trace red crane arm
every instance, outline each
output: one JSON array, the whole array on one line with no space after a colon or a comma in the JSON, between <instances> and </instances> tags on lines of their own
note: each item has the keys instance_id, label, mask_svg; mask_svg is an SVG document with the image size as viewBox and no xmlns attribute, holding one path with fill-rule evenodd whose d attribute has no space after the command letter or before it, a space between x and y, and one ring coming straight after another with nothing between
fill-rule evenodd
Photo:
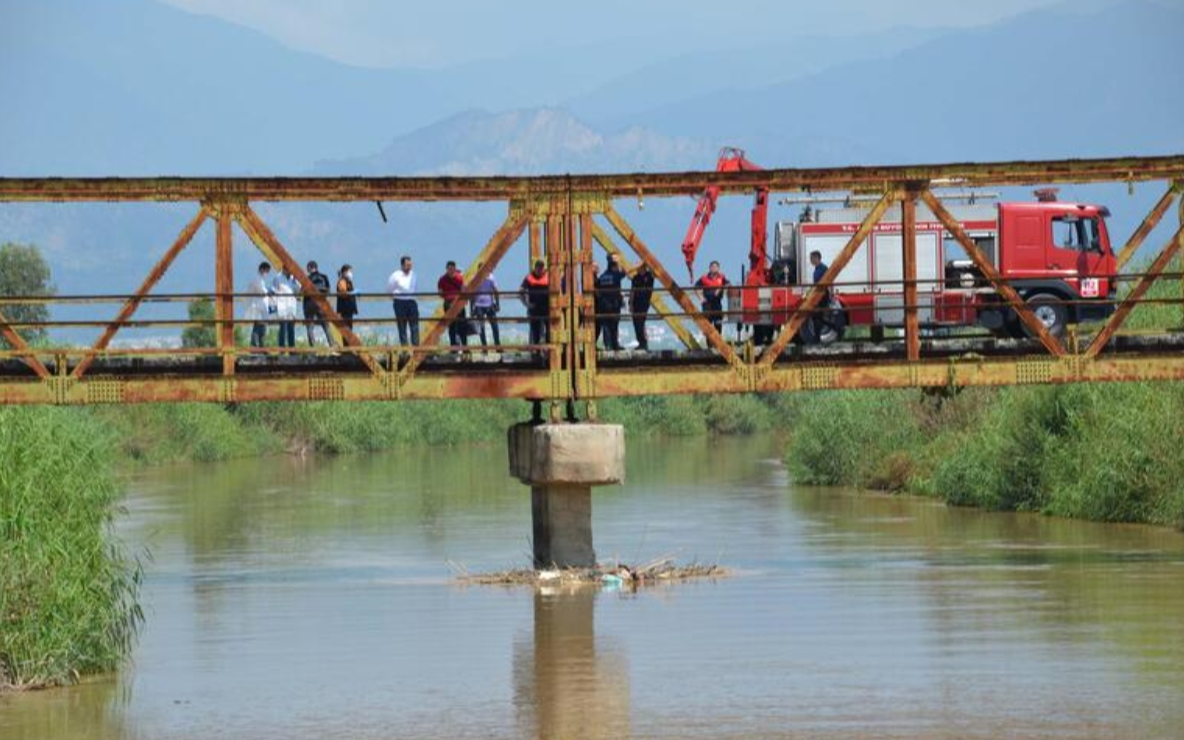
<instances>
[{"instance_id":1,"label":"red crane arm","mask_svg":"<svg viewBox=\"0 0 1184 740\"><path fill-rule=\"evenodd\" d=\"M694 214L682 244L682 249L692 283L694 279L694 262L705 230L715 211L720 191L718 187L709 185L700 197ZM752 216L752 233L753 241L749 260L755 264L757 251L760 253L759 260L763 264L765 256L765 238L767 231L766 221L768 188L758 188ZM718 172L754 171L762 169L747 159L743 150L732 147L724 147L720 152L716 168ZM759 217L759 248L758 245L758 215Z\"/></svg>"}]
</instances>

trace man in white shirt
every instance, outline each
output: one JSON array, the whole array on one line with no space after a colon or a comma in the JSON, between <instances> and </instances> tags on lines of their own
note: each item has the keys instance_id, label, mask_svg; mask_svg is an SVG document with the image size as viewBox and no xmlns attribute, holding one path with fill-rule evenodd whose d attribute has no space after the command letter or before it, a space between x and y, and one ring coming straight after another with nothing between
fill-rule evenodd
<instances>
[{"instance_id":1,"label":"man in white shirt","mask_svg":"<svg viewBox=\"0 0 1184 740\"><path fill-rule=\"evenodd\" d=\"M397 323L400 344L404 346L408 345L408 328L410 331L410 345L419 345L419 317L418 306L415 296L417 292L417 277L412 268L412 259L404 254L400 261L400 268L393 272L388 280L388 291L392 295L394 313Z\"/></svg>"},{"instance_id":2,"label":"man in white shirt","mask_svg":"<svg viewBox=\"0 0 1184 740\"><path fill-rule=\"evenodd\" d=\"M253 321L250 343L250 347L262 347L266 346L267 330L266 322L272 318L272 313L275 309L270 284L271 265L267 262L263 262L259 265L257 277L251 281L248 293L257 297L252 300L248 307L246 318Z\"/></svg>"}]
</instances>

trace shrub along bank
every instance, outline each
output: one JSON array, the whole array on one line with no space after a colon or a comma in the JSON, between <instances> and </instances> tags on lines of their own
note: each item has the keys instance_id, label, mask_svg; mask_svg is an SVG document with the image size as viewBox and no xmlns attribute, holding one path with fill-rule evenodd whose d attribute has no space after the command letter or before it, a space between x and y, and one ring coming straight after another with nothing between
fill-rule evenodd
<instances>
[{"instance_id":1,"label":"shrub along bank","mask_svg":"<svg viewBox=\"0 0 1184 740\"><path fill-rule=\"evenodd\" d=\"M1141 383L967 390L953 398L931 398L914 391L884 392L834 392L806 395L796 408L786 459L797 481L808 483L851 486L936 496L952 504L1000 510L1028 510L1075 518L1184 526L1184 386L1170 383Z\"/></svg>"}]
</instances>

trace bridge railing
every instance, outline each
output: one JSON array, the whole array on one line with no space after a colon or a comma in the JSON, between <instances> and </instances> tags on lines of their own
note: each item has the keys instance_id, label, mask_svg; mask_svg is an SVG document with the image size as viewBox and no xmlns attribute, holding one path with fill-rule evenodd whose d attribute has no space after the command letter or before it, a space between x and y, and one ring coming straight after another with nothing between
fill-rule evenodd
<instances>
[{"instance_id":1,"label":"bridge railing","mask_svg":"<svg viewBox=\"0 0 1184 740\"><path fill-rule=\"evenodd\" d=\"M424 398L470 396L508 396L560 402L639 393L736 392L838 387L883 387L1184 377L1184 365L1174 344L1137 345L1119 341L1150 328L1171 340L1184 304L1178 261L1184 246L1184 226L1139 271L1123 274L1108 317L1062 331L1042 317L967 234L936 193L951 177L973 186L1070 182L1167 180L1167 190L1116 254L1125 264L1175 203L1184 173L1184 157L888 168L523 178L0 180L0 201L199 201L196 213L131 295L0 297L0 403L202 400L230 401L275 398ZM436 306L421 318L421 343L411 348L393 341L397 317L369 310L349 322L313 286L297 260L250 204L254 200L385 200L504 200L508 213L465 272L466 288L449 307ZM619 199L694 194L709 184L735 194L763 186L780 193L855 188L878 196L816 285L729 287L730 301L718 311L706 310L696 287L679 283L616 207ZM549 304L541 339L507 342L498 357L442 343L475 297L473 289L504 262L514 248L524 253L523 271L540 258L547 265ZM978 286L992 296L1025 338L999 339L981 329L924 322L933 280L917 278L916 204L924 204L976 266ZM257 324L270 328L285 320L243 316L243 304L260 296L236 292L233 235L235 225L272 265L289 273L302 291L293 301L311 300L335 337L334 347L244 347L240 335ZM598 310L593 269L598 250L617 257L627 271L644 262L655 275L652 322L663 321L681 348L648 354L606 351L598 346L597 327L614 316ZM891 309L903 320L889 333L853 331L842 341L819 347L820 330L842 310L825 303L827 297L865 287L895 294ZM838 280L890 208L901 210L902 277L869 285ZM214 227L214 289L190 294L154 294L162 277L207 221ZM212 329L211 346L139 347L113 345L121 330ZM111 318L17 320L9 307L37 304L119 306ZM793 296L759 332L743 297L770 288ZM210 300L212 319L136 316L143 305L190 303ZM100 333L86 346L63 345L54 335L86 328ZM531 318L518 311L498 316L501 327L529 328ZM1162 325L1131 328L1129 318L1158 309ZM1055 295L1045 305L1068 311L1085 301ZM24 336L48 333L52 344L30 344ZM388 296L364 295L364 305L389 300Z\"/></svg>"}]
</instances>

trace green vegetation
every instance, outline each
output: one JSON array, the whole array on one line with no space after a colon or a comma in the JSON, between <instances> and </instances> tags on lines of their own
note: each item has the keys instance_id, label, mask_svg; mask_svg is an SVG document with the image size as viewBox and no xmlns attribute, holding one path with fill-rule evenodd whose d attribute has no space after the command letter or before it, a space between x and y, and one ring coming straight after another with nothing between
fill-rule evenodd
<instances>
[{"instance_id":1,"label":"green vegetation","mask_svg":"<svg viewBox=\"0 0 1184 740\"><path fill-rule=\"evenodd\" d=\"M529 418L530 405L517 400L456 400L424 402L345 402L263 403L226 407L204 404L171 404L77 409L73 412L99 422L117 442L121 456L134 463L155 464L177 461L213 461L285 452L347 454L405 447L493 442L501 440L510 424ZM775 429L787 418L788 397L715 396L711 397L663 397L614 399L600 403L600 419L625 425L633 436L686 436L704 434L746 434Z\"/></svg>"},{"instance_id":2,"label":"green vegetation","mask_svg":"<svg viewBox=\"0 0 1184 740\"><path fill-rule=\"evenodd\" d=\"M1184 526L1184 460L1179 441L1184 438L1184 388L1172 383L1147 383L967 390L953 398L931 398L914 391L817 393L804 397L794 411L794 430L786 457L797 480L808 483L862 487L937 496L950 503L999 510L1031 510L1068 517Z\"/></svg>"},{"instance_id":3,"label":"green vegetation","mask_svg":"<svg viewBox=\"0 0 1184 740\"><path fill-rule=\"evenodd\" d=\"M112 509L119 493L112 476L110 441L102 426L75 412L59 409L0 409L0 562L0 687L53 685L69 681L84 673L111 670L127 656L142 615L136 602L140 568L111 537Z\"/></svg>"},{"instance_id":4,"label":"green vegetation","mask_svg":"<svg viewBox=\"0 0 1184 740\"><path fill-rule=\"evenodd\" d=\"M212 324L200 324L186 327L182 330L182 346L186 348L215 347L218 343L216 326ZM189 321L202 322L213 321L216 317L215 307L212 298L199 298L191 301L187 307ZM247 336L244 327L237 324L234 328L235 345L240 346L245 346L247 342Z\"/></svg>"},{"instance_id":5,"label":"green vegetation","mask_svg":"<svg viewBox=\"0 0 1184 740\"><path fill-rule=\"evenodd\" d=\"M51 283L50 269L37 246L5 242L0 248L0 296L41 297L52 295L57 291ZM12 304L0 303L0 311L10 323L41 323L49 320L49 309L45 303L23 304ZM46 339L46 330L38 328L18 328L18 333L26 342L40 342ZM7 346L4 340L0 338L0 348Z\"/></svg>"}]
</instances>

